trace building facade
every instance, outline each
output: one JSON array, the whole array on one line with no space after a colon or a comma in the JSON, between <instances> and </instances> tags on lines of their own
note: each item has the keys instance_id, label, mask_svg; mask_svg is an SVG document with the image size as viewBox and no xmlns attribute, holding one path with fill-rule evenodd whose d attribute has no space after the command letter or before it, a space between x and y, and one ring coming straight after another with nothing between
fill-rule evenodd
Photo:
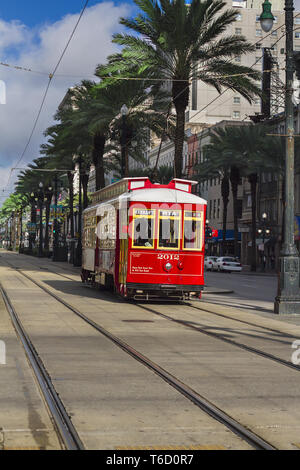
<instances>
[{"instance_id":1,"label":"building facade","mask_svg":"<svg viewBox=\"0 0 300 470\"><path fill-rule=\"evenodd\" d=\"M243 35L251 44L255 45L255 51L244 55L235 57L234 62L240 65L251 67L255 70L262 71L263 57L263 48L267 48L270 52L273 60L272 87L272 104L276 113L283 111L284 103L280 87L285 81L285 23L284 0L272 0L272 9L275 19L273 28L268 34L263 32L260 25L259 18L262 11L262 0L248 0L244 1L226 0L227 6L237 9L237 20L227 28L226 34ZM213 125L222 120L249 120L249 116L261 113L261 101L259 97L251 104L244 98L237 93L228 89L221 95L212 87L196 80L191 84L189 109L186 114L187 126L197 133L199 125ZM295 27L294 38L294 50L300 50L300 13L294 12ZM299 32L296 28L299 23Z\"/></svg>"}]
</instances>

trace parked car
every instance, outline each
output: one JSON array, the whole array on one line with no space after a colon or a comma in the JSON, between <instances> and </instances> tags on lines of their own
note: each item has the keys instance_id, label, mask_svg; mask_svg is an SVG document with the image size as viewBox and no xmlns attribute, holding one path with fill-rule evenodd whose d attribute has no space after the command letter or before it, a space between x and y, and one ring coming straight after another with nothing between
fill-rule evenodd
<instances>
[{"instance_id":1,"label":"parked car","mask_svg":"<svg viewBox=\"0 0 300 470\"><path fill-rule=\"evenodd\" d=\"M231 271L238 272L242 270L242 266L240 262L237 258L225 256L226 257L220 257L216 259L213 263L212 270L231 272Z\"/></svg>"},{"instance_id":2,"label":"parked car","mask_svg":"<svg viewBox=\"0 0 300 470\"><path fill-rule=\"evenodd\" d=\"M217 257L215 256L207 256L206 258L205 256L204 263L204 268L207 270L211 270L212 272L213 262L217 260Z\"/></svg>"}]
</instances>

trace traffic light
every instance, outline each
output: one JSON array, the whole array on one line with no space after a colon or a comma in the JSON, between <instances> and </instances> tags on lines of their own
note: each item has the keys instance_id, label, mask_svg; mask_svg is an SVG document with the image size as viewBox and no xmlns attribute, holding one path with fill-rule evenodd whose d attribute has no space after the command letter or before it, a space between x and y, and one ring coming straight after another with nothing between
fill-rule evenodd
<instances>
[{"instance_id":1,"label":"traffic light","mask_svg":"<svg viewBox=\"0 0 300 470\"><path fill-rule=\"evenodd\" d=\"M205 232L205 238L212 238L212 228L207 226L206 225Z\"/></svg>"}]
</instances>

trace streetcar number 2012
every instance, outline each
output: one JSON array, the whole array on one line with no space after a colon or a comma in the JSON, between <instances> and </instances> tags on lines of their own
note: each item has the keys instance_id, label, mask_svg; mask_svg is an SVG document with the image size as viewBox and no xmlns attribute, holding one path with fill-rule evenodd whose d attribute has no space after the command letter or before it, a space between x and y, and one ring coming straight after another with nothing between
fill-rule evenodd
<instances>
[{"instance_id":1,"label":"streetcar number 2012","mask_svg":"<svg viewBox=\"0 0 300 470\"><path fill-rule=\"evenodd\" d=\"M179 254L162 254L162 253L157 255L157 258L161 260L178 260L180 259Z\"/></svg>"}]
</instances>

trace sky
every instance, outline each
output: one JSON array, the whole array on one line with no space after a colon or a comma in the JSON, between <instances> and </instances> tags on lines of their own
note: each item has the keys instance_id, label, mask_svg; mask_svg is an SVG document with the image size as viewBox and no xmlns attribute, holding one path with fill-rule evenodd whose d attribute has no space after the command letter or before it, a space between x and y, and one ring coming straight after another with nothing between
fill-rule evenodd
<instances>
[{"instance_id":1,"label":"sky","mask_svg":"<svg viewBox=\"0 0 300 470\"><path fill-rule=\"evenodd\" d=\"M15 166L22 154L29 137L48 82L48 75L55 67L83 8L86 0L51 0L51 2L43 2L35 0L11 0L1 3L0 12L0 62L29 69L35 72L28 72L0 65L0 205L5 201L3 189L13 190L18 171L11 173L10 169ZM53 117L68 88L77 84L84 78L92 79L97 64L104 63L108 55L117 51L117 46L111 43L112 34L122 30L119 21L120 16L131 17L133 10L133 4L126 1L95 1L91 0L52 82L41 115L29 146L19 166L24 167L35 158L39 156L40 145L45 141L44 130L54 123ZM3 105L3 82L6 89L6 99Z\"/></svg>"},{"instance_id":2,"label":"sky","mask_svg":"<svg viewBox=\"0 0 300 470\"><path fill-rule=\"evenodd\" d=\"M3 189L13 190L18 171L10 172L11 168L15 166L23 152L29 137L48 82L48 75L54 68L65 46L82 10L85 0L52 0L48 2L37 0L9 0L0 4L0 62L19 66L33 70L35 72L27 72L0 65L0 206L4 199ZM53 116L69 87L79 83L84 78L92 79L96 65L105 62L107 56L117 50L116 45L111 43L112 34L123 30L118 21L121 16L130 17L136 11L132 0L90 0L87 8L58 70L50 86L45 104L30 144L20 165L23 169L30 161L39 156L40 145L45 141L44 130L53 124ZM3 85L6 89L6 102L2 105L3 99ZM300 0L295 0L295 9L300 11Z\"/></svg>"}]
</instances>

